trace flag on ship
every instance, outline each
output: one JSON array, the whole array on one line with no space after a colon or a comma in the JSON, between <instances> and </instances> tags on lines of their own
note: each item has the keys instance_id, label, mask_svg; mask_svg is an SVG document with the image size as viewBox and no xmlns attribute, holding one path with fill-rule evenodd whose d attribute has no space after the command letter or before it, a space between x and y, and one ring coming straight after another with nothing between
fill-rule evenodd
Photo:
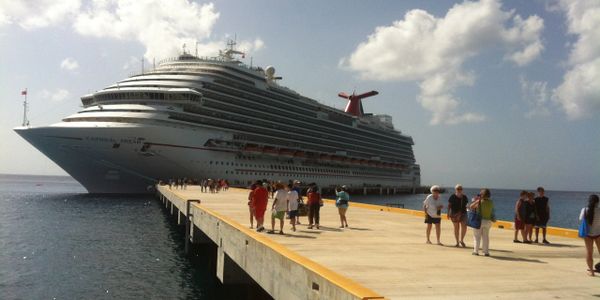
<instances>
[{"instance_id":1,"label":"flag on ship","mask_svg":"<svg viewBox=\"0 0 600 300\"><path fill-rule=\"evenodd\" d=\"M21 95L27 95L27 89L21 91Z\"/></svg>"}]
</instances>

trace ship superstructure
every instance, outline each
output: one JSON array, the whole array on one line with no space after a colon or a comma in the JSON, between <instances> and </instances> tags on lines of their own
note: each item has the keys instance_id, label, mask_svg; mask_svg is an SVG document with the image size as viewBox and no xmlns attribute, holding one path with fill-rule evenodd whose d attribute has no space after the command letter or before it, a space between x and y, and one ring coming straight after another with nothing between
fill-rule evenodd
<instances>
[{"instance_id":1,"label":"ship superstructure","mask_svg":"<svg viewBox=\"0 0 600 300\"><path fill-rule=\"evenodd\" d=\"M386 115L363 114L361 105L359 114L348 113L325 105L278 84L281 77L277 77L273 67L262 68L247 66L235 58L239 53L232 44L217 57L198 57L185 52L177 57L161 61L154 69L131 76L99 91L81 97L83 110L65 118L59 123L43 127L22 127L15 130L92 192L107 193L143 192L159 178L225 178L234 186L244 186L258 178L277 180L297 179L306 182L315 182L324 187L344 184L352 187L379 186L408 190L420 185L420 171L412 150L413 139L394 129L391 117Z\"/></svg>"}]
</instances>

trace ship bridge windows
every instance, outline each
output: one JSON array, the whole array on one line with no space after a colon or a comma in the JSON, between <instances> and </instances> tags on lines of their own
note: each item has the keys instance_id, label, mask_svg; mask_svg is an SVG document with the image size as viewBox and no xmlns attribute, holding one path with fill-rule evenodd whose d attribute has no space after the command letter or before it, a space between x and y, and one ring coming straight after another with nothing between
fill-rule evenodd
<instances>
[{"instance_id":1,"label":"ship bridge windows","mask_svg":"<svg viewBox=\"0 0 600 300\"><path fill-rule=\"evenodd\" d=\"M121 100L158 100L181 101L189 101L196 102L200 101L200 95L189 93L174 93L152 92L114 92L112 93L106 93L94 95L93 98L98 101ZM83 103L83 97L82 100Z\"/></svg>"}]
</instances>

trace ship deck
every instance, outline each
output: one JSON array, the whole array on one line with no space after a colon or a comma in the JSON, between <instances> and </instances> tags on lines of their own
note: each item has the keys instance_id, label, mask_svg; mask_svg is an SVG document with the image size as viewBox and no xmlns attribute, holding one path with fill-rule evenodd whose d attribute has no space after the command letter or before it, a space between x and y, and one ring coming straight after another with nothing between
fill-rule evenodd
<instances>
[{"instance_id":1,"label":"ship deck","mask_svg":"<svg viewBox=\"0 0 600 300\"><path fill-rule=\"evenodd\" d=\"M284 227L285 235L258 233L248 229L249 223L247 203L247 190L234 189L216 194L201 193L199 187L191 186L184 190L177 190L162 186L158 188L164 196L181 199L201 199L200 207L215 212L234 223L247 238L271 242L287 253L295 253L308 264L321 266L320 270L337 274L338 278L349 279L338 284L345 288L371 291L388 299L410 298L429 299L475 299L482 298L509 299L521 298L536 299L566 298L571 299L596 297L600 296L599 278L588 277L586 273L585 249L580 239L549 235L550 245L530 245L513 243L513 230L491 228L490 257L471 255L473 242L471 228L467 233L466 241L468 248L455 248L451 222L444 219L442 223L442 241L446 246L430 245L425 243L425 226L419 212L404 210L392 211L388 208L352 203L347 214L350 228L340 229L337 210L331 201L326 202L321 211L321 230L307 230L307 218L302 216L298 231L292 232L287 219ZM283 271L278 276L294 276ZM265 224L270 228L270 223L267 217ZM432 241L436 234L432 230ZM573 231L566 230L568 235Z\"/></svg>"}]
</instances>

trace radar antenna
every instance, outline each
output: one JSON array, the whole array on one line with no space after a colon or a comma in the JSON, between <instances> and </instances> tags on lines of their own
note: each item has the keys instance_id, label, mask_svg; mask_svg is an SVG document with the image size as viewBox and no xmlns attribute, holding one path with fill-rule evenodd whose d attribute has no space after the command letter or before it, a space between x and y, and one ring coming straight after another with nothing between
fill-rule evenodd
<instances>
[{"instance_id":1,"label":"radar antenna","mask_svg":"<svg viewBox=\"0 0 600 300\"><path fill-rule=\"evenodd\" d=\"M241 58L245 58L245 53L241 51L236 50L235 48L236 44L237 44L235 40L229 39L227 43L227 49L219 51L221 57L226 61L235 61L234 55L241 55Z\"/></svg>"}]
</instances>

